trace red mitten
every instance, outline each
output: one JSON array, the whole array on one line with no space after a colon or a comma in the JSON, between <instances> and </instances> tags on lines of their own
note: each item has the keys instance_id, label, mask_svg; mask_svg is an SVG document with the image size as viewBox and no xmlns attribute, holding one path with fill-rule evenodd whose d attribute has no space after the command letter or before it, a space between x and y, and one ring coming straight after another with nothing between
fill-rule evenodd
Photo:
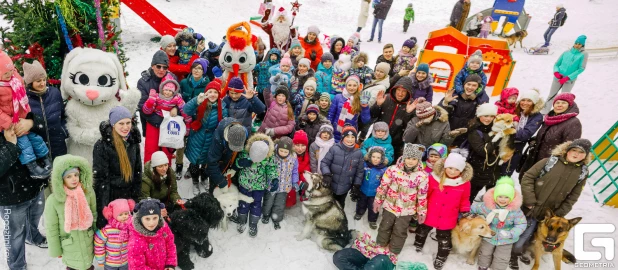
<instances>
[{"instance_id":1,"label":"red mitten","mask_svg":"<svg viewBox=\"0 0 618 270\"><path fill-rule=\"evenodd\" d=\"M561 79L559 81L560 84L563 84L570 80L571 79L567 76L566 76Z\"/></svg>"},{"instance_id":2,"label":"red mitten","mask_svg":"<svg viewBox=\"0 0 618 270\"><path fill-rule=\"evenodd\" d=\"M554 76L558 79L562 79L564 76L558 72L554 72Z\"/></svg>"}]
</instances>

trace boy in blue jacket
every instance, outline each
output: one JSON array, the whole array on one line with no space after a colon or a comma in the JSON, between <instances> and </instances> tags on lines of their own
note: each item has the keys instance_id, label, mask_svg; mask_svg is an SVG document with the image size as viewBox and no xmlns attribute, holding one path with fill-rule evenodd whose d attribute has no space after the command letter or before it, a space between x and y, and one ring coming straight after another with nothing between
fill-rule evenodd
<instances>
[{"instance_id":1,"label":"boy in blue jacket","mask_svg":"<svg viewBox=\"0 0 618 270\"><path fill-rule=\"evenodd\" d=\"M385 148L378 146L370 147L364 158L365 159L364 166L364 176L363 181L360 187L359 197L356 206L356 213L354 217L355 220L360 220L368 208L368 221L371 229L377 229L378 212L373 212L373 204L377 190L380 185L382 177L387 168L387 161L385 157Z\"/></svg>"},{"instance_id":2,"label":"boy in blue jacket","mask_svg":"<svg viewBox=\"0 0 618 270\"><path fill-rule=\"evenodd\" d=\"M483 71L483 58L481 50L476 50L470 57L466 64L464 66L458 73L455 78L455 90L456 94L461 94L464 92L464 88L465 82L468 76L475 74L481 77L482 81L481 89L484 91L488 80L486 75Z\"/></svg>"},{"instance_id":3,"label":"boy in blue jacket","mask_svg":"<svg viewBox=\"0 0 618 270\"><path fill-rule=\"evenodd\" d=\"M392 145L392 139L389 133L389 128L387 123L379 121L373 124L372 136L368 138L362 143L361 150L363 155L367 154L369 149L375 146L379 146L383 148L385 152L385 158L387 166L393 163L394 157L394 149Z\"/></svg>"}]
</instances>

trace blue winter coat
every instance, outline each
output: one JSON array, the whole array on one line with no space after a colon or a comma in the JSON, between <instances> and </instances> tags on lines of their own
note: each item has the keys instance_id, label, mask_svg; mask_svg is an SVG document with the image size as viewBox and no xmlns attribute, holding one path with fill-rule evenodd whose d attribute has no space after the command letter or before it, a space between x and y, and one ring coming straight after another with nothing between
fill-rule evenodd
<instances>
[{"instance_id":1,"label":"blue winter coat","mask_svg":"<svg viewBox=\"0 0 618 270\"><path fill-rule=\"evenodd\" d=\"M463 68L459 71L455 78L455 91L458 95L459 94L463 93L465 81L468 76L472 74L476 74L480 76L482 80L482 90L484 91L487 84L487 80L488 80L486 75L482 70L483 68L481 64L481 67L477 70L471 70L468 68L468 64L466 63Z\"/></svg>"},{"instance_id":2,"label":"blue winter coat","mask_svg":"<svg viewBox=\"0 0 618 270\"><path fill-rule=\"evenodd\" d=\"M367 85L371 83L372 79L373 70L367 66L363 66L362 68L358 68L356 67L349 69L349 75L356 75L359 77L362 84Z\"/></svg>"},{"instance_id":3,"label":"blue winter coat","mask_svg":"<svg viewBox=\"0 0 618 270\"><path fill-rule=\"evenodd\" d=\"M204 93L206 87L210 81L208 77L204 76L201 81L195 82L193 76L188 76L179 83L180 87L180 91L183 101L186 103L201 93Z\"/></svg>"},{"instance_id":4,"label":"blue winter coat","mask_svg":"<svg viewBox=\"0 0 618 270\"><path fill-rule=\"evenodd\" d=\"M262 93L264 89L270 87L270 83L269 80L271 76L269 69L273 66L279 63L281 56L281 52L276 48L271 48L267 54L264 61L261 62L255 66L254 70L257 74L257 84L256 91ZM277 60L270 60L270 56L274 54L277 56Z\"/></svg>"},{"instance_id":5,"label":"blue winter coat","mask_svg":"<svg viewBox=\"0 0 618 270\"><path fill-rule=\"evenodd\" d=\"M332 179L331 188L336 195L341 195L347 193L350 189L352 185L361 185L364 172L364 165L362 152L360 150L353 147L347 147L341 142L333 145L320 163L320 167L322 174L332 174Z\"/></svg>"},{"instance_id":6,"label":"blue winter coat","mask_svg":"<svg viewBox=\"0 0 618 270\"><path fill-rule=\"evenodd\" d=\"M315 76L317 84L317 95L319 96L323 93L327 93L331 95L331 99L334 98L334 97L336 93L332 87L332 83L331 83L333 72L333 67L326 69L321 62L318 66Z\"/></svg>"},{"instance_id":7,"label":"blue winter coat","mask_svg":"<svg viewBox=\"0 0 618 270\"><path fill-rule=\"evenodd\" d=\"M252 113L259 114L264 113L267 107L255 95L252 99L247 99L242 95L237 101L233 101L228 95L222 101L223 108L227 110L229 116L236 119L242 123L242 125L246 127L250 134L252 127Z\"/></svg>"},{"instance_id":8,"label":"blue winter coat","mask_svg":"<svg viewBox=\"0 0 618 270\"><path fill-rule=\"evenodd\" d=\"M380 166L375 166L368 162L364 162L364 178L361 185L361 190L363 194L369 197L375 196L377 192L377 189L380 185L382 177L388 167L383 164L378 165Z\"/></svg>"},{"instance_id":9,"label":"blue winter coat","mask_svg":"<svg viewBox=\"0 0 618 270\"><path fill-rule=\"evenodd\" d=\"M337 123L345 102L347 99L341 94L337 94L331 104L328 115L328 119L334 127L334 137L336 142L339 142L341 138L341 134L337 127ZM360 117L363 124L367 124L371 121L371 117L369 107L361 107ZM357 112L352 119L348 119L344 122L350 124L358 129L358 119L359 115Z\"/></svg>"},{"instance_id":10,"label":"blue winter coat","mask_svg":"<svg viewBox=\"0 0 618 270\"><path fill-rule=\"evenodd\" d=\"M65 107L60 91L54 87L47 87L47 91L43 94L39 95L29 89L27 92L32 113L41 116L45 125L43 130L47 131L42 134L42 136L50 151L52 159L67 154L67 147L65 141L69 136L66 127Z\"/></svg>"},{"instance_id":11,"label":"blue winter coat","mask_svg":"<svg viewBox=\"0 0 618 270\"><path fill-rule=\"evenodd\" d=\"M501 209L509 210L505 219L501 222L499 219L498 214L496 214L489 225L492 230L496 232L495 236L488 238L484 238L484 240L495 246L510 244L517 242L527 226L527 221L524 214L520 208L522 204L522 196L519 191L515 191L514 199L505 207ZM494 188L487 191L483 196L483 202L475 202L471 207L470 213L481 215L485 217L495 209L500 209L494 201Z\"/></svg>"},{"instance_id":12,"label":"blue winter coat","mask_svg":"<svg viewBox=\"0 0 618 270\"><path fill-rule=\"evenodd\" d=\"M207 158L215 130L219 124L218 115L217 103L212 103L202 119L202 127L197 131L190 129L189 135L185 149L185 154L191 163L198 165L207 163ZM185 104L184 109L185 114L194 118L197 117L198 110L197 97L195 97ZM222 108L222 118L228 117L228 113L226 108ZM210 102L206 100L203 102Z\"/></svg>"},{"instance_id":13,"label":"blue winter coat","mask_svg":"<svg viewBox=\"0 0 618 270\"><path fill-rule=\"evenodd\" d=\"M363 156L365 156L370 148L374 146L379 146L385 149L385 157L388 161L387 165L389 165L393 163L394 155L394 148L392 145L392 140L391 136L387 134L387 138L385 139L377 139L372 136L364 141L361 147L361 149Z\"/></svg>"},{"instance_id":14,"label":"blue winter coat","mask_svg":"<svg viewBox=\"0 0 618 270\"><path fill-rule=\"evenodd\" d=\"M209 176L209 180L214 182L214 185L220 186L227 183L227 181L222 174L222 170L226 167L232 158L233 152L224 138L224 130L232 124L241 122L231 117L227 117L222 120L217 127L214 132L210 148L206 160L207 164L207 168L206 170Z\"/></svg>"},{"instance_id":15,"label":"blue winter coat","mask_svg":"<svg viewBox=\"0 0 618 270\"><path fill-rule=\"evenodd\" d=\"M569 50L564 52L556 62L553 69L554 72L558 72L564 76L568 76L571 81L575 81L580 74L585 70L585 54L580 50L573 48Z\"/></svg>"}]
</instances>

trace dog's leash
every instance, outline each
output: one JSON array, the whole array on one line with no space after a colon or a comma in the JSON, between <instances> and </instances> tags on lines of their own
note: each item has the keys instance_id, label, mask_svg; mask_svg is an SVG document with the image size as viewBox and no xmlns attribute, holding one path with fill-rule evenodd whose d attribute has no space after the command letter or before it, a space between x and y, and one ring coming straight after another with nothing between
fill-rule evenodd
<instances>
[{"instance_id":1,"label":"dog's leash","mask_svg":"<svg viewBox=\"0 0 618 270\"><path fill-rule=\"evenodd\" d=\"M171 224L171 219L169 215L164 218L168 224ZM181 210L187 210L184 204L185 203L180 203L182 204L178 204L181 208Z\"/></svg>"}]
</instances>

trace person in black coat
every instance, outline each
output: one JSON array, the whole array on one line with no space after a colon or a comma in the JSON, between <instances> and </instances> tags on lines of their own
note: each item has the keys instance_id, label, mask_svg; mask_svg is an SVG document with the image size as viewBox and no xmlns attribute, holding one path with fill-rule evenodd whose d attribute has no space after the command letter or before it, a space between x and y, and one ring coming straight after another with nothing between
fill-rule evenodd
<instances>
[{"instance_id":1,"label":"person in black coat","mask_svg":"<svg viewBox=\"0 0 618 270\"><path fill-rule=\"evenodd\" d=\"M47 240L39 232L38 227L40 219L44 209L44 201L43 188L45 179L31 179L28 168L19 161L19 155L21 151L17 145L17 133L33 132L41 136L46 132L42 129L44 123L42 118L29 112L26 119L22 119L11 128L5 130L0 137L0 208L5 226L4 231L4 238L6 250L8 269L26 269L25 246L26 241L40 247L47 247Z\"/></svg>"},{"instance_id":2,"label":"person in black coat","mask_svg":"<svg viewBox=\"0 0 618 270\"><path fill-rule=\"evenodd\" d=\"M108 223L102 212L103 208L116 199L131 199L138 201L141 194L142 168L142 162L140 150L141 136L129 110L121 106L111 108L109 120L101 122L100 127L102 138L95 143L93 151L93 172L94 188L96 196L97 213L97 226L100 230Z\"/></svg>"},{"instance_id":3,"label":"person in black coat","mask_svg":"<svg viewBox=\"0 0 618 270\"><path fill-rule=\"evenodd\" d=\"M137 87L141 94L137 109L139 113L140 122L142 127L143 135L146 136L146 123L149 123L157 128L159 128L164 118L154 113L148 115L143 113L142 109L143 105L148 98L151 89L158 90L163 79L168 73L176 80L178 79L174 74L168 71L169 65L169 59L166 53L159 49L153 56L151 63L151 67L141 73L141 77L137 83Z\"/></svg>"},{"instance_id":4,"label":"person in black coat","mask_svg":"<svg viewBox=\"0 0 618 270\"><path fill-rule=\"evenodd\" d=\"M378 42L381 42L382 34L382 27L384 22L393 3L393 0L382 0L374 6L374 19L370 38L367 42L372 42L374 38L376 27L379 23L379 27Z\"/></svg>"},{"instance_id":5,"label":"person in black coat","mask_svg":"<svg viewBox=\"0 0 618 270\"><path fill-rule=\"evenodd\" d=\"M395 77L394 67L396 59L395 60L394 53L394 46L390 43L387 44L383 46L383 54L378 57L376 61L376 67L374 67L374 71L375 70L377 69L377 65L382 62L386 62L390 67L388 75L392 79L394 75Z\"/></svg>"},{"instance_id":6,"label":"person in black coat","mask_svg":"<svg viewBox=\"0 0 618 270\"><path fill-rule=\"evenodd\" d=\"M205 171L209 178L210 186L210 191L211 195L215 187L225 187L228 183L223 173L230 174L230 178L234 176L235 172L232 172L231 168L237 153L243 151L245 142L248 137L249 131L243 126L241 122L234 118L228 117L223 119L215 130L211 146L207 158L207 165Z\"/></svg>"}]
</instances>

